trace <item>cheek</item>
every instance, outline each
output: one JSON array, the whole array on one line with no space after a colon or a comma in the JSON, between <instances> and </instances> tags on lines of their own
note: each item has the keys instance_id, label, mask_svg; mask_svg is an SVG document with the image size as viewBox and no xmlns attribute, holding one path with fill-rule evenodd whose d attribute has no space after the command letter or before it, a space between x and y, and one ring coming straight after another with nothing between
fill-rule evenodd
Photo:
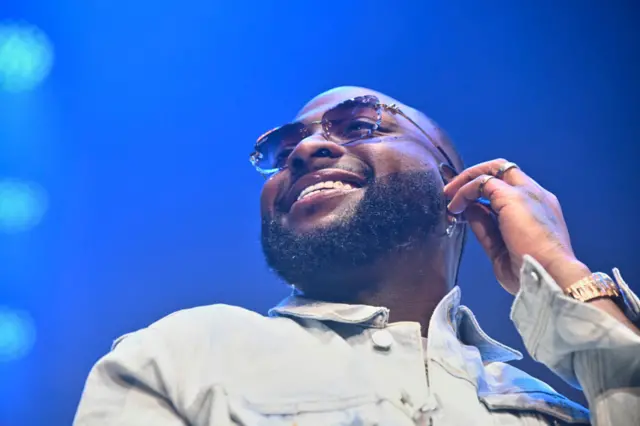
<instances>
[{"instance_id":1,"label":"cheek","mask_svg":"<svg viewBox=\"0 0 640 426\"><path fill-rule=\"evenodd\" d=\"M433 157L425 148L418 145L414 142L406 141L408 142L398 141L391 146L391 144L372 144L368 153L370 161L375 171L376 176L382 176L393 173L415 170L438 169L438 165Z\"/></svg>"},{"instance_id":2,"label":"cheek","mask_svg":"<svg viewBox=\"0 0 640 426\"><path fill-rule=\"evenodd\" d=\"M270 202L270 197L266 194L265 193L264 188L260 196L260 210L261 216L269 215L271 213L272 209L272 202Z\"/></svg>"},{"instance_id":3,"label":"cheek","mask_svg":"<svg viewBox=\"0 0 640 426\"><path fill-rule=\"evenodd\" d=\"M279 193L279 189L282 185L277 178L275 179L271 179L265 182L262 189L260 196L260 210L263 217L266 215L273 216L275 209L274 205Z\"/></svg>"}]
</instances>

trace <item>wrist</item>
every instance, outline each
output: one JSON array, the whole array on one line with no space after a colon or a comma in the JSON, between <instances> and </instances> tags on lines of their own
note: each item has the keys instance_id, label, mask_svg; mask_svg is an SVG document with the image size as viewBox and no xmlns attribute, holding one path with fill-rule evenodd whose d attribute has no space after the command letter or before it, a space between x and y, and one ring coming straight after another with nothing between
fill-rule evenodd
<instances>
[{"instance_id":1,"label":"wrist","mask_svg":"<svg viewBox=\"0 0 640 426\"><path fill-rule=\"evenodd\" d=\"M592 274L591 270L583 263L574 258L572 259L559 259L549 264L545 269L561 289L565 290L573 284L586 277Z\"/></svg>"}]
</instances>

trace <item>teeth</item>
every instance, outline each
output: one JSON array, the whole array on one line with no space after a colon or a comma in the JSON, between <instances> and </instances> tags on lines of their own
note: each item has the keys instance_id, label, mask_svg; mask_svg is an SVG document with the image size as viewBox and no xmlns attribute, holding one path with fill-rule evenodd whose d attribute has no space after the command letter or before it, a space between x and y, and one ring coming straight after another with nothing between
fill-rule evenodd
<instances>
[{"instance_id":1,"label":"teeth","mask_svg":"<svg viewBox=\"0 0 640 426\"><path fill-rule=\"evenodd\" d=\"M334 189L347 190L354 189L354 187L348 183L343 182L339 181L327 181L321 182L310 186L304 189L300 194L297 200L301 200L301 199L320 191L326 189Z\"/></svg>"}]
</instances>

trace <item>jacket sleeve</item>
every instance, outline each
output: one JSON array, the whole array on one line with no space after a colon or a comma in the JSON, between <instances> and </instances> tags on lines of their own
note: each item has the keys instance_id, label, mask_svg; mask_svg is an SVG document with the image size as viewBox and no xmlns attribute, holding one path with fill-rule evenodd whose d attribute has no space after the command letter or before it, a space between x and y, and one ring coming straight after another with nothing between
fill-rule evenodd
<instances>
[{"instance_id":1,"label":"jacket sleeve","mask_svg":"<svg viewBox=\"0 0 640 426\"><path fill-rule=\"evenodd\" d=\"M587 303L580 302L566 296L547 272L531 256L526 256L521 273L521 288L514 301L511 313L511 318L520 334L529 353L536 360L543 363L572 386L582 389L588 402L593 425L640 425L640 337L626 326L605 312ZM624 282L617 270L613 271L625 300L624 313L636 326L640 321L640 301Z\"/></svg>"},{"instance_id":2,"label":"jacket sleeve","mask_svg":"<svg viewBox=\"0 0 640 426\"><path fill-rule=\"evenodd\" d=\"M74 422L74 426L141 426L145 425L164 426L182 426L187 424L178 413L172 402L176 399L173 393L175 379L172 375L173 368L169 353L164 346L163 341L157 330L148 328L124 336L117 340L108 354L98 361L89 374Z\"/></svg>"}]
</instances>

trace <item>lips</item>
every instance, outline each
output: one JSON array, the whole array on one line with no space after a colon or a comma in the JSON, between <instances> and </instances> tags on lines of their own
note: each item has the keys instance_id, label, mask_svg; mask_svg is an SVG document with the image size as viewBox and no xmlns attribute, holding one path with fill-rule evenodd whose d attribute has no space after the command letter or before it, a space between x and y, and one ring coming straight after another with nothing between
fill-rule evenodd
<instances>
[{"instance_id":1,"label":"lips","mask_svg":"<svg viewBox=\"0 0 640 426\"><path fill-rule=\"evenodd\" d=\"M359 188L364 186L366 182L364 178L354 173L338 169L323 169L305 175L295 181L284 197L283 202L283 209L288 212L296 201L303 190L310 186L321 182L332 181L339 181L351 184L351 185Z\"/></svg>"}]
</instances>

